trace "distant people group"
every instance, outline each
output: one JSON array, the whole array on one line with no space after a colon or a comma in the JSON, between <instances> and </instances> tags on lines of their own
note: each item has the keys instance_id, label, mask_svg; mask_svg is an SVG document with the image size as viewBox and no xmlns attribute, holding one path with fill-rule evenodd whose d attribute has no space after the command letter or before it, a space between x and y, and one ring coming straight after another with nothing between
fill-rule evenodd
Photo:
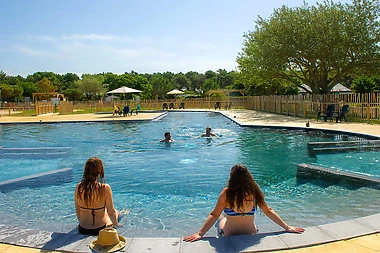
<instances>
[{"instance_id":1,"label":"distant people group","mask_svg":"<svg viewBox=\"0 0 380 253\"><path fill-rule=\"evenodd\" d=\"M173 142L173 140L171 136L170 132L165 132L164 135L164 139L163 139L158 142L162 142L167 143ZM211 128L209 127L207 127L205 133L200 136L201 137L217 137L217 135L211 132Z\"/></svg>"}]
</instances>

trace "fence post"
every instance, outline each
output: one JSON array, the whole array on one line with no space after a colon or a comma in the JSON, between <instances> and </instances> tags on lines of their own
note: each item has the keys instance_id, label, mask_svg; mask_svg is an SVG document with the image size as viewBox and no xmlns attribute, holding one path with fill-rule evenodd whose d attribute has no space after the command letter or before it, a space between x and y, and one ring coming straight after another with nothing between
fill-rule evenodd
<instances>
[{"instance_id":1,"label":"fence post","mask_svg":"<svg viewBox=\"0 0 380 253\"><path fill-rule=\"evenodd\" d=\"M370 104L368 101L367 106L367 123L370 123L370 117L371 119L370 114Z\"/></svg>"}]
</instances>

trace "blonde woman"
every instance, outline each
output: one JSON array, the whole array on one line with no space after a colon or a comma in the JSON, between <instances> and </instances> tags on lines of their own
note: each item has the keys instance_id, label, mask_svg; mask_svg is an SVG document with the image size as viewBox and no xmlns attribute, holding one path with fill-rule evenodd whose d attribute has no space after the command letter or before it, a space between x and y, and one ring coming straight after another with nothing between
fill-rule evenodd
<instances>
[{"instance_id":1,"label":"blonde woman","mask_svg":"<svg viewBox=\"0 0 380 253\"><path fill-rule=\"evenodd\" d=\"M89 235L98 235L100 230L108 226L122 226L118 222L118 213L113 204L112 193L111 187L104 182L104 168L102 160L96 157L92 157L87 160L85 166L82 180L77 184L74 195L76 214L79 222L78 229L78 233Z\"/></svg>"},{"instance_id":2,"label":"blonde woman","mask_svg":"<svg viewBox=\"0 0 380 253\"><path fill-rule=\"evenodd\" d=\"M257 229L253 218L258 206L262 210L265 215L288 232L297 233L301 233L305 230L302 228L290 226L284 222L276 212L272 208L268 206L264 199L264 195L249 171L244 165L237 164L232 167L230 174L230 178L227 187L223 189L219 196L218 200L214 209L209 215L201 229L197 233L184 237L184 241L193 242L201 239L204 235L213 225L217 221L223 211L225 213L225 217L220 220L219 227L221 234L227 236L249 234L257 234Z\"/></svg>"}]
</instances>

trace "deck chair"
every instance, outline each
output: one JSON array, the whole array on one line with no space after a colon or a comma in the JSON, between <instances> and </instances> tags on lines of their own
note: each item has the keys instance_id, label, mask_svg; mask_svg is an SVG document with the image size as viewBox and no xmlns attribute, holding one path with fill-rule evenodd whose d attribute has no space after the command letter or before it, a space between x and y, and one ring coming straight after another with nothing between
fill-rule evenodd
<instances>
[{"instance_id":1,"label":"deck chair","mask_svg":"<svg viewBox=\"0 0 380 253\"><path fill-rule=\"evenodd\" d=\"M123 110L123 115L124 117L128 115L130 111L130 107L128 105L124 107Z\"/></svg>"},{"instance_id":2,"label":"deck chair","mask_svg":"<svg viewBox=\"0 0 380 253\"><path fill-rule=\"evenodd\" d=\"M167 103L163 103L163 110L168 109L168 107Z\"/></svg>"},{"instance_id":3,"label":"deck chair","mask_svg":"<svg viewBox=\"0 0 380 253\"><path fill-rule=\"evenodd\" d=\"M345 115L347 114L349 109L349 105L344 105L340 111L337 117L336 118L336 123L337 123L339 122L337 121L342 122L342 119L344 119L345 123L346 121L347 123Z\"/></svg>"},{"instance_id":4,"label":"deck chair","mask_svg":"<svg viewBox=\"0 0 380 253\"><path fill-rule=\"evenodd\" d=\"M220 110L221 108L221 103L220 102L216 102L214 106L215 110L218 109Z\"/></svg>"},{"instance_id":5,"label":"deck chair","mask_svg":"<svg viewBox=\"0 0 380 253\"><path fill-rule=\"evenodd\" d=\"M180 109L185 109L185 103L183 102L181 102L179 108Z\"/></svg>"},{"instance_id":6,"label":"deck chair","mask_svg":"<svg viewBox=\"0 0 380 253\"><path fill-rule=\"evenodd\" d=\"M333 119L335 108L335 104L332 104L328 105L324 114L323 116L322 112L318 112L318 119L319 117L323 118L326 123L328 118L329 119L332 121Z\"/></svg>"},{"instance_id":7,"label":"deck chair","mask_svg":"<svg viewBox=\"0 0 380 253\"><path fill-rule=\"evenodd\" d=\"M175 108L174 103L170 103L169 105L169 109L174 109Z\"/></svg>"}]
</instances>

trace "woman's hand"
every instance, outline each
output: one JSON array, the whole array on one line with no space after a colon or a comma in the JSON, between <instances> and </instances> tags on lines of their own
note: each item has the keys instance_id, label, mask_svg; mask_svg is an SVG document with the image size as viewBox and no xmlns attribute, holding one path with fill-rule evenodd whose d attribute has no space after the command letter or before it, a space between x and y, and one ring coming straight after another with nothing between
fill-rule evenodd
<instances>
[{"instance_id":1,"label":"woman's hand","mask_svg":"<svg viewBox=\"0 0 380 253\"><path fill-rule=\"evenodd\" d=\"M203 237L198 233L200 232L196 233L192 235L184 237L183 240L187 242L194 242L201 239Z\"/></svg>"},{"instance_id":2,"label":"woman's hand","mask_svg":"<svg viewBox=\"0 0 380 253\"><path fill-rule=\"evenodd\" d=\"M304 228L289 226L287 226L286 230L287 232L296 233L301 233L305 231L305 230Z\"/></svg>"}]
</instances>

